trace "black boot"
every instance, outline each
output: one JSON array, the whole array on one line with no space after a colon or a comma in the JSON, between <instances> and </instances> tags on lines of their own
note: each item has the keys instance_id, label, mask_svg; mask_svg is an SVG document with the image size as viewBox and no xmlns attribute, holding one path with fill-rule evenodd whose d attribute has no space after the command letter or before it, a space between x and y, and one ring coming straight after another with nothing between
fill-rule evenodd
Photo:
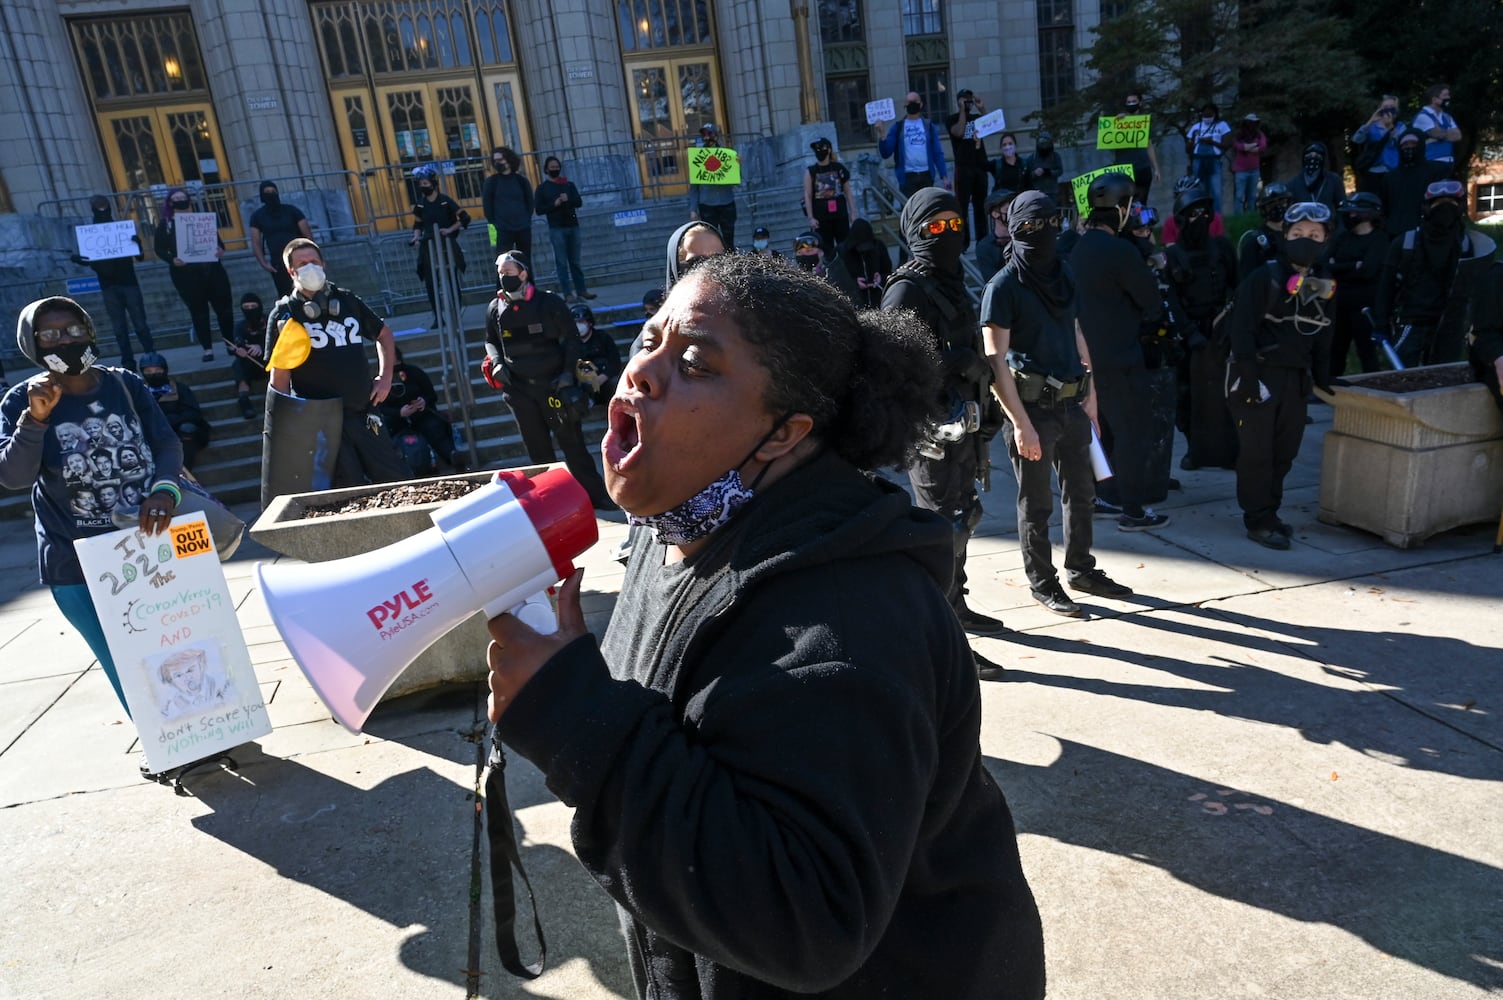
<instances>
[{"instance_id":1,"label":"black boot","mask_svg":"<svg viewBox=\"0 0 1503 1000\"><path fill-rule=\"evenodd\" d=\"M243 418L249 420L254 419L257 414L252 404L248 393L240 393L238 399L238 405Z\"/></svg>"}]
</instances>

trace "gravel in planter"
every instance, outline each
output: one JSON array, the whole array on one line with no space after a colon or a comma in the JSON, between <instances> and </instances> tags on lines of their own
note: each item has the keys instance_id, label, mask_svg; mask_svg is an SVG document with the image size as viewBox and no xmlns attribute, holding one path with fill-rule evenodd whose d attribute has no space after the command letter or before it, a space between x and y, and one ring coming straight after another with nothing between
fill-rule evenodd
<instances>
[{"instance_id":1,"label":"gravel in planter","mask_svg":"<svg viewBox=\"0 0 1503 1000\"><path fill-rule=\"evenodd\" d=\"M1352 384L1363 388L1392 393L1404 393L1470 384L1476 381L1470 368L1466 363L1436 366L1399 371L1391 371L1364 377Z\"/></svg>"},{"instance_id":2,"label":"gravel in planter","mask_svg":"<svg viewBox=\"0 0 1503 1000\"><path fill-rule=\"evenodd\" d=\"M406 507L424 504L445 502L463 497L485 484L481 482L455 479L426 481L396 487L371 495L335 504L320 506L308 506L303 515L304 519L333 516L340 514Z\"/></svg>"}]
</instances>

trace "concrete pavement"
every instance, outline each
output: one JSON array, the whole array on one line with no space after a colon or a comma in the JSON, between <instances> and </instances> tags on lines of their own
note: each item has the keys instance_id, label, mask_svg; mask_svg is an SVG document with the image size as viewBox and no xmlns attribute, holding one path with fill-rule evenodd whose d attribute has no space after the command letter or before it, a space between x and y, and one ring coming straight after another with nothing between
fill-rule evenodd
<instances>
[{"instance_id":1,"label":"concrete pavement","mask_svg":"<svg viewBox=\"0 0 1503 1000\"><path fill-rule=\"evenodd\" d=\"M1321 441L1330 414L1319 406L1290 482L1285 515L1297 528L1293 550L1273 553L1243 539L1228 471L1178 473L1186 488L1161 507L1174 521L1160 532L1127 534L1098 519L1096 551L1105 571L1138 592L1125 602L1086 598L1091 619L1060 619L1031 602L1017 552L1011 480L998 442L994 490L969 560L973 604L1002 615L1018 634L975 646L1010 668L1007 682L984 684L983 749L1015 812L1024 862L1044 916L1052 998L1467 998L1503 993L1503 557L1491 556L1492 526L1451 532L1409 552L1314 520ZM332 723L277 637L250 577L254 561L272 557L249 542L226 568L276 731L235 753L239 769L190 776L188 798L139 779L134 734L91 656L35 582L33 542L25 522L11 522L0 538L0 807L0 997L549 997L590 999L632 995L611 904L571 857L566 810L523 760L509 767L509 789L550 946L550 970L532 984L512 980L495 960L488 885L478 897L474 801L484 695L478 684L381 706L361 737ZM603 630L622 574L606 555L624 528L602 521L602 543L585 556L588 620Z\"/></svg>"}]
</instances>

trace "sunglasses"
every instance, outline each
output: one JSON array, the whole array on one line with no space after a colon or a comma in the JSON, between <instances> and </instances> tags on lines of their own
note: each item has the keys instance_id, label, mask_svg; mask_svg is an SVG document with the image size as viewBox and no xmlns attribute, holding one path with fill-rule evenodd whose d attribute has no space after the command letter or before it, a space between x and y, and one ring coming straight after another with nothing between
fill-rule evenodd
<instances>
[{"instance_id":1,"label":"sunglasses","mask_svg":"<svg viewBox=\"0 0 1503 1000\"><path fill-rule=\"evenodd\" d=\"M77 340L88 339L89 335L87 328L79 324L73 324L61 329L54 329L36 330L34 333L36 341L41 345L56 345L67 340Z\"/></svg>"},{"instance_id":2,"label":"sunglasses","mask_svg":"<svg viewBox=\"0 0 1503 1000\"><path fill-rule=\"evenodd\" d=\"M812 241L808 240L799 240L795 242L795 249L805 249L816 248L820 246L819 242L816 240Z\"/></svg>"},{"instance_id":3,"label":"sunglasses","mask_svg":"<svg viewBox=\"0 0 1503 1000\"><path fill-rule=\"evenodd\" d=\"M1049 218L1029 220L1009 225L1010 229L1015 236L1025 236L1049 229L1057 229L1059 225L1059 216Z\"/></svg>"},{"instance_id":4,"label":"sunglasses","mask_svg":"<svg viewBox=\"0 0 1503 1000\"><path fill-rule=\"evenodd\" d=\"M1289 206L1284 212L1284 220L1286 224L1291 224L1306 221L1312 221L1320 223L1328 223L1332 217L1331 209L1326 204L1318 202L1298 202Z\"/></svg>"},{"instance_id":5,"label":"sunglasses","mask_svg":"<svg viewBox=\"0 0 1503 1000\"><path fill-rule=\"evenodd\" d=\"M964 221L958 217L947 220L934 220L925 224L925 230L931 235L937 236L943 233L947 228L952 232L960 232L964 225Z\"/></svg>"}]
</instances>

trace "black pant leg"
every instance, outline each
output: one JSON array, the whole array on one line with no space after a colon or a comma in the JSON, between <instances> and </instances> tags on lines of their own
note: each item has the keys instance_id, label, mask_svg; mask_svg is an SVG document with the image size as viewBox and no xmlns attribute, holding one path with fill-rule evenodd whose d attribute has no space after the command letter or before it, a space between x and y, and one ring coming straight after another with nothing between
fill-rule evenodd
<instances>
[{"instance_id":1,"label":"black pant leg","mask_svg":"<svg viewBox=\"0 0 1503 1000\"><path fill-rule=\"evenodd\" d=\"M284 267L280 266L280 262L272 262L275 269L271 274L279 298L292 294L293 288L293 280Z\"/></svg>"},{"instance_id":2,"label":"black pant leg","mask_svg":"<svg viewBox=\"0 0 1503 1000\"><path fill-rule=\"evenodd\" d=\"M1024 562L1025 573L1033 589L1038 590L1057 580L1052 558L1048 523L1054 508L1051 478L1055 452L1061 432L1061 426L1054 409L1027 405L1027 414L1040 440L1042 459L1035 461L1022 459L1017 451L1015 429L1010 420L1005 422L1002 433L1006 434L1008 451L1018 485L1017 502L1017 519L1020 549Z\"/></svg>"},{"instance_id":3,"label":"black pant leg","mask_svg":"<svg viewBox=\"0 0 1503 1000\"><path fill-rule=\"evenodd\" d=\"M1108 453L1114 473L1116 501L1126 513L1140 514L1145 497L1148 469L1152 411L1146 370L1139 368L1114 368L1098 366L1093 369L1093 383L1103 420L1111 428L1111 445Z\"/></svg>"},{"instance_id":4,"label":"black pant leg","mask_svg":"<svg viewBox=\"0 0 1503 1000\"><path fill-rule=\"evenodd\" d=\"M421 434L440 458L447 462L452 462L454 450L453 430L449 422L434 412L424 409L414 414L409 418L409 422L417 432Z\"/></svg>"},{"instance_id":5,"label":"black pant leg","mask_svg":"<svg viewBox=\"0 0 1503 1000\"><path fill-rule=\"evenodd\" d=\"M968 543L975 525L979 521L982 508L976 487L977 455L975 442L968 436L964 440L946 444L944 457L937 460L918 455L908 469L917 507L937 512L951 523L954 570L947 596L957 609L964 604L966 576L964 565Z\"/></svg>"},{"instance_id":6,"label":"black pant leg","mask_svg":"<svg viewBox=\"0 0 1503 1000\"><path fill-rule=\"evenodd\" d=\"M584 442L581 424L578 420L566 418L554 427L554 434L563 452L566 465L570 473L589 495L593 506L604 507L612 504L601 475Z\"/></svg>"},{"instance_id":7,"label":"black pant leg","mask_svg":"<svg viewBox=\"0 0 1503 1000\"><path fill-rule=\"evenodd\" d=\"M507 392L507 402L517 423L529 461L535 464L545 464L557 461L549 429L546 387L534 388L520 383L509 386Z\"/></svg>"},{"instance_id":8,"label":"black pant leg","mask_svg":"<svg viewBox=\"0 0 1503 1000\"><path fill-rule=\"evenodd\" d=\"M1096 564L1092 553L1094 525L1093 519L1096 482L1090 458L1091 423L1083 408L1076 404L1060 408L1060 435L1055 447L1053 464L1059 482L1063 511L1065 553L1063 565L1068 576L1072 578L1094 569Z\"/></svg>"},{"instance_id":9,"label":"black pant leg","mask_svg":"<svg viewBox=\"0 0 1503 1000\"><path fill-rule=\"evenodd\" d=\"M209 300L217 320L220 336L224 341L233 341L235 326L235 308L232 301L232 289L227 270L221 264L213 269L209 292Z\"/></svg>"},{"instance_id":10,"label":"black pant leg","mask_svg":"<svg viewBox=\"0 0 1503 1000\"><path fill-rule=\"evenodd\" d=\"M134 368L134 354L127 324L125 286L107 286L102 289L102 294L109 319L121 357L121 365Z\"/></svg>"},{"instance_id":11,"label":"black pant leg","mask_svg":"<svg viewBox=\"0 0 1503 1000\"><path fill-rule=\"evenodd\" d=\"M1298 369L1269 368L1262 371L1260 379L1270 392L1270 398L1262 403L1247 405L1236 392L1228 402L1240 436L1237 464L1237 498L1243 512L1244 525L1251 531L1277 527L1284 481L1298 453L1304 430L1307 405L1304 374Z\"/></svg>"},{"instance_id":12,"label":"black pant leg","mask_svg":"<svg viewBox=\"0 0 1503 1000\"><path fill-rule=\"evenodd\" d=\"M203 349L210 349L211 343L208 291L199 281L185 280L174 280L174 285L189 312L191 325L195 338Z\"/></svg>"}]
</instances>

